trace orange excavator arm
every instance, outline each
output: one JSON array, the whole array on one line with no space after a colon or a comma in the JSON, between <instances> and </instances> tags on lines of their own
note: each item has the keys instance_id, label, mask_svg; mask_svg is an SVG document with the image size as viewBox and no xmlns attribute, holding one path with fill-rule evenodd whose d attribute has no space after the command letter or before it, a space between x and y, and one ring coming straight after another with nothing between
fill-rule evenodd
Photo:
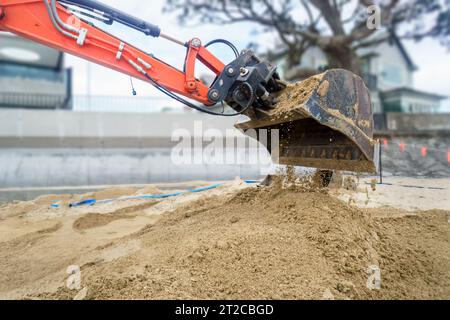
<instances>
[{"instance_id":1,"label":"orange excavator arm","mask_svg":"<svg viewBox=\"0 0 450 320\"><path fill-rule=\"evenodd\" d=\"M196 110L215 115L226 116L254 113L253 109L273 107L275 94L282 89L276 67L261 61L249 50L240 54L234 45L224 39L217 39L205 45L196 37L185 43L163 33L159 27L95 0L0 0L0 30L8 31L31 40L104 66L150 83L166 95ZM182 71L112 35L94 25L98 22L108 24L119 23L153 37L160 37L180 45L187 51ZM222 62L207 49L208 45L219 43L228 45L236 55L236 59L227 65ZM195 77L196 61L201 62L217 76L211 87ZM208 108L218 103L226 104L236 111L235 113L215 113ZM201 104L193 104L192 100Z\"/></svg>"},{"instance_id":2,"label":"orange excavator arm","mask_svg":"<svg viewBox=\"0 0 450 320\"><path fill-rule=\"evenodd\" d=\"M77 17L60 4L56 2L57 14L60 19L73 28L60 33L52 20L51 13L48 9L51 4L40 0L1 0L0 5L0 29L5 30L56 49L82 58L145 81L151 81L147 75L157 83L168 90L208 105L213 104L208 98L208 87L201 81L194 78L195 64L197 59L201 61L217 75L223 71L225 65L207 50L201 43L199 39L193 39L185 44L188 48L186 71L185 73L153 57ZM73 34L74 37L68 36L68 33Z\"/></svg>"}]
</instances>

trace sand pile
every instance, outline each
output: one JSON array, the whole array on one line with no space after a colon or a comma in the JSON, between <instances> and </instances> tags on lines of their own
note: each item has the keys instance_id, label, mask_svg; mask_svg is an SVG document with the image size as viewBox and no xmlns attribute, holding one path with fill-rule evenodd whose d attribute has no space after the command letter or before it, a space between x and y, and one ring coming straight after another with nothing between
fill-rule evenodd
<instances>
[{"instance_id":1,"label":"sand pile","mask_svg":"<svg viewBox=\"0 0 450 320\"><path fill-rule=\"evenodd\" d=\"M450 230L448 213L435 211L411 215L391 209L362 211L329 195L328 190L315 188L308 179L291 179L277 180L271 187L246 188L229 197L223 197L219 194L183 204L170 214L164 216L156 223L145 227L134 234L110 243L108 247L124 246L128 243L139 244L139 249L112 261L93 264L82 270L88 299L133 299L137 298L188 299L192 298L207 299L320 299L325 298L348 299L397 298L450 298ZM368 269L372 266L380 267L382 284L381 290L370 290L367 285L369 278ZM62 287L55 293L39 294L38 298L73 298L76 293Z\"/></svg>"},{"instance_id":2,"label":"sand pile","mask_svg":"<svg viewBox=\"0 0 450 320\"><path fill-rule=\"evenodd\" d=\"M323 73L309 78L303 81L288 85L285 90L282 91L277 100L279 101L277 107L274 111L274 116L279 118L283 117L288 118L291 113L295 110L297 110L299 106L307 102L308 100L313 94L315 90L320 89L319 85L323 77Z\"/></svg>"},{"instance_id":3,"label":"sand pile","mask_svg":"<svg viewBox=\"0 0 450 320\"><path fill-rule=\"evenodd\" d=\"M237 181L201 194L189 194L174 198L155 201L143 200L121 202L120 206L106 204L88 208L62 209L62 213L38 221L33 213L33 220L28 220L28 214L5 218L0 223L0 269L0 297L20 298L71 299L81 294L85 299L134 299L138 298L187 299L318 299L431 298L450 299L450 213L438 210L413 213L387 208L361 209L340 200L309 177L297 177L291 169L282 179L275 179L271 187L249 186ZM82 277L82 289L71 290L66 287L68 265L80 265ZM381 271L381 288L371 290L368 271L375 266ZM21 204L21 210L27 210L26 204ZM10 205L7 210L13 210L16 205Z\"/></svg>"}]
</instances>

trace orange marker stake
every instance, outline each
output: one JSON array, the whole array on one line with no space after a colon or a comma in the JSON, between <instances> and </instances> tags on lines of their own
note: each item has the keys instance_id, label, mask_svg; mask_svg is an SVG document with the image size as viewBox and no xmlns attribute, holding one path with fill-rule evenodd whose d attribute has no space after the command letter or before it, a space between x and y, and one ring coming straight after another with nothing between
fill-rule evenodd
<instances>
[{"instance_id":1,"label":"orange marker stake","mask_svg":"<svg viewBox=\"0 0 450 320\"><path fill-rule=\"evenodd\" d=\"M406 148L406 146L403 142L402 144L401 142L400 147L401 152L405 152Z\"/></svg>"},{"instance_id":2,"label":"orange marker stake","mask_svg":"<svg viewBox=\"0 0 450 320\"><path fill-rule=\"evenodd\" d=\"M428 151L426 147L422 147L421 150L422 157L426 157L427 155L427 151Z\"/></svg>"},{"instance_id":3,"label":"orange marker stake","mask_svg":"<svg viewBox=\"0 0 450 320\"><path fill-rule=\"evenodd\" d=\"M383 143L384 146L388 146L388 141L389 140L385 139L384 138Z\"/></svg>"}]
</instances>

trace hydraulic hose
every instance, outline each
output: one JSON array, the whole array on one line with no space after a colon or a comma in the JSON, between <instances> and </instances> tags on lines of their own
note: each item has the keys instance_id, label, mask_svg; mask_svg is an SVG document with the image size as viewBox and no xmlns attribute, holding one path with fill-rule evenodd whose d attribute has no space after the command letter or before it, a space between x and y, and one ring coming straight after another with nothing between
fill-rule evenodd
<instances>
[{"instance_id":1,"label":"hydraulic hose","mask_svg":"<svg viewBox=\"0 0 450 320\"><path fill-rule=\"evenodd\" d=\"M58 31L63 34L67 36L76 40L79 38L75 35L61 28L54 16L51 8L50 5L47 0L43 0L44 3L50 18L53 24Z\"/></svg>"},{"instance_id":2,"label":"hydraulic hose","mask_svg":"<svg viewBox=\"0 0 450 320\"><path fill-rule=\"evenodd\" d=\"M79 33L80 31L76 28L68 24L67 24L63 21L61 19L58 14L56 4L56 0L51 0L51 8L53 15L55 18L57 22L62 28L67 30L73 32Z\"/></svg>"},{"instance_id":3,"label":"hydraulic hose","mask_svg":"<svg viewBox=\"0 0 450 320\"><path fill-rule=\"evenodd\" d=\"M102 12L115 21L130 27L152 37L159 37L161 34L161 29L157 26L135 17L129 14L116 9L110 6L104 4L98 1L92 0L64 0L63 2L68 4L77 5L84 8L89 8L95 11Z\"/></svg>"},{"instance_id":4,"label":"hydraulic hose","mask_svg":"<svg viewBox=\"0 0 450 320\"><path fill-rule=\"evenodd\" d=\"M144 75L153 85L156 89L175 100L195 110L211 115L216 116L229 117L233 117L244 114L251 106L250 102L243 110L231 114L219 113L211 111L208 110L202 107L196 105L176 95L157 83L153 78L146 73Z\"/></svg>"},{"instance_id":5,"label":"hydraulic hose","mask_svg":"<svg viewBox=\"0 0 450 320\"><path fill-rule=\"evenodd\" d=\"M234 54L235 54L236 58L240 57L239 56L239 52L235 45L230 42L230 41L223 39L215 39L206 44L205 47L206 48L210 46L215 44L220 43L224 44L228 46L232 49Z\"/></svg>"}]
</instances>

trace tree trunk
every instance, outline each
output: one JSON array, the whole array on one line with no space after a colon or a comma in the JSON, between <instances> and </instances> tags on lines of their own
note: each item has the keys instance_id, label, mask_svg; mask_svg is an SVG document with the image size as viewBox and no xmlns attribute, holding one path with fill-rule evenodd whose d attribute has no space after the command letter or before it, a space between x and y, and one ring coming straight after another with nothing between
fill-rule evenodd
<instances>
[{"instance_id":1,"label":"tree trunk","mask_svg":"<svg viewBox=\"0 0 450 320\"><path fill-rule=\"evenodd\" d=\"M328 66L330 69L335 68L340 68L348 70L358 75L362 74L359 58L354 50L350 46L344 45L339 41L334 41L321 46L321 48L327 56ZM313 75L311 74L311 69L299 69L299 62L305 51L301 49L292 47L287 50L286 59L285 72L286 80L291 81L304 79L306 74Z\"/></svg>"},{"instance_id":2,"label":"tree trunk","mask_svg":"<svg viewBox=\"0 0 450 320\"><path fill-rule=\"evenodd\" d=\"M301 60L301 58L304 54L305 50L291 47L288 51L287 54L286 59L286 63L284 67L284 80L289 81L296 81L303 80L304 78L300 73L304 70L300 68L299 64ZM313 73L316 74L317 72Z\"/></svg>"},{"instance_id":3,"label":"tree trunk","mask_svg":"<svg viewBox=\"0 0 450 320\"><path fill-rule=\"evenodd\" d=\"M304 51L300 49L296 48L289 48L287 53L286 62L286 69L290 69L295 67L299 64L301 57L304 53Z\"/></svg>"},{"instance_id":4,"label":"tree trunk","mask_svg":"<svg viewBox=\"0 0 450 320\"><path fill-rule=\"evenodd\" d=\"M348 46L342 45L336 44L338 45L331 45L326 47L322 49L327 56L330 69L331 68L340 68L348 70L358 75L361 75L361 68L359 58L354 50Z\"/></svg>"}]
</instances>

